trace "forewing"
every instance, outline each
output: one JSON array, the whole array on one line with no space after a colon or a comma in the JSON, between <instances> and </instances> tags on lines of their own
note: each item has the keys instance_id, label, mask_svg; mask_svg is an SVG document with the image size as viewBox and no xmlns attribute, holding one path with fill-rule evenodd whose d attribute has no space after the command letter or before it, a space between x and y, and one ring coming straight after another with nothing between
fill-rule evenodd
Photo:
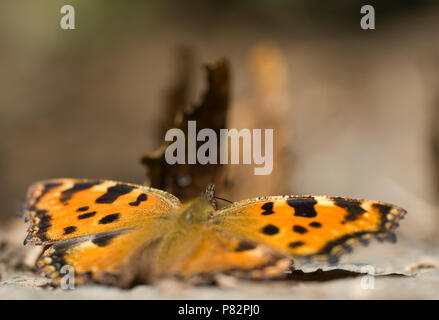
<instances>
[{"instance_id":1,"label":"forewing","mask_svg":"<svg viewBox=\"0 0 439 320\"><path fill-rule=\"evenodd\" d=\"M132 228L140 227L152 219L167 219L180 204L179 200L173 196L160 190L126 183L102 180L55 179L33 184L28 191L26 201L22 210L23 216L31 223L24 243L31 242L38 244L45 244L77 237Z\"/></svg>"},{"instance_id":2,"label":"forewing","mask_svg":"<svg viewBox=\"0 0 439 320\"><path fill-rule=\"evenodd\" d=\"M330 263L335 263L342 253L350 250L352 246L359 242L367 244L372 237L380 240L397 241L394 232L400 219L404 217L407 211L392 205L375 201L334 197L312 196L279 196L277 197L266 197L238 202L218 212L214 218L215 225L220 229L245 239L266 245L286 255L328 259Z\"/></svg>"}]
</instances>

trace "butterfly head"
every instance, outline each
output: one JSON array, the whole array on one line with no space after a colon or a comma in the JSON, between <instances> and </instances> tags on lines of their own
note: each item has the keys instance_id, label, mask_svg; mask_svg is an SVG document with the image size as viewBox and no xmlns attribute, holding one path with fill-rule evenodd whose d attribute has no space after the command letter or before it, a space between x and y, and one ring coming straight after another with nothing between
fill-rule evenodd
<instances>
[{"instance_id":1,"label":"butterfly head","mask_svg":"<svg viewBox=\"0 0 439 320\"><path fill-rule=\"evenodd\" d=\"M187 225L192 225L200 223L207 222L214 212L214 209L210 202L204 198L200 197L201 198L196 198L187 203L182 206L179 210L178 218L180 223Z\"/></svg>"}]
</instances>

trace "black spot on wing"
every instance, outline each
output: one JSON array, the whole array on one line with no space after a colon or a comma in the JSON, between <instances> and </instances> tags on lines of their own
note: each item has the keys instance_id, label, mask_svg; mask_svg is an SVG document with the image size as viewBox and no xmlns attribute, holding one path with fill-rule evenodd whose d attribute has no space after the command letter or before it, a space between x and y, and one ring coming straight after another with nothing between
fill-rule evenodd
<instances>
[{"instance_id":1,"label":"black spot on wing","mask_svg":"<svg viewBox=\"0 0 439 320\"><path fill-rule=\"evenodd\" d=\"M76 231L77 229L77 227L73 226L67 226L69 227L65 227L64 230L64 235L67 235L72 233Z\"/></svg>"},{"instance_id":2,"label":"black spot on wing","mask_svg":"<svg viewBox=\"0 0 439 320\"><path fill-rule=\"evenodd\" d=\"M234 251L236 252L240 252L255 249L256 247L256 246L253 242L241 240L238 245L235 249Z\"/></svg>"},{"instance_id":3,"label":"black spot on wing","mask_svg":"<svg viewBox=\"0 0 439 320\"><path fill-rule=\"evenodd\" d=\"M93 212L89 212L82 214L81 213L78 217L79 220L86 219L92 217L96 214L96 211L91 211Z\"/></svg>"},{"instance_id":4,"label":"black spot on wing","mask_svg":"<svg viewBox=\"0 0 439 320\"><path fill-rule=\"evenodd\" d=\"M304 245L304 242L300 241L297 241L289 243L289 245L288 246L293 249L301 246Z\"/></svg>"},{"instance_id":5,"label":"black spot on wing","mask_svg":"<svg viewBox=\"0 0 439 320\"><path fill-rule=\"evenodd\" d=\"M137 197L137 198L135 202L130 202L129 205L132 206L139 206L140 203L147 200L147 194L143 193L141 194Z\"/></svg>"},{"instance_id":6,"label":"black spot on wing","mask_svg":"<svg viewBox=\"0 0 439 320\"><path fill-rule=\"evenodd\" d=\"M347 199L340 197L334 197L332 199L337 206L342 208L346 210L347 214L345 215L343 223L349 221L354 221L359 218L362 214L366 212L361 206L361 202L357 200Z\"/></svg>"},{"instance_id":7,"label":"black spot on wing","mask_svg":"<svg viewBox=\"0 0 439 320\"><path fill-rule=\"evenodd\" d=\"M273 210L273 202L268 202L264 204L261 207L262 210L265 210L260 214L265 215L270 215L276 213Z\"/></svg>"},{"instance_id":8,"label":"black spot on wing","mask_svg":"<svg viewBox=\"0 0 439 320\"><path fill-rule=\"evenodd\" d=\"M37 210L37 217L39 217L38 229L41 231L46 231L50 226L51 228L51 217L47 214L47 210Z\"/></svg>"},{"instance_id":9,"label":"black spot on wing","mask_svg":"<svg viewBox=\"0 0 439 320\"><path fill-rule=\"evenodd\" d=\"M110 204L114 202L117 198L123 195L130 193L134 188L134 186L131 186L122 184L118 184L116 185L108 188L106 193L101 196L97 199L94 201L97 203L101 203Z\"/></svg>"},{"instance_id":10,"label":"black spot on wing","mask_svg":"<svg viewBox=\"0 0 439 320\"><path fill-rule=\"evenodd\" d=\"M85 190L89 189L95 185L99 184L99 182L78 182L80 183L76 183L69 189L65 190L61 192L60 201L65 204L73 197L75 193Z\"/></svg>"},{"instance_id":11,"label":"black spot on wing","mask_svg":"<svg viewBox=\"0 0 439 320\"><path fill-rule=\"evenodd\" d=\"M261 231L263 231L261 232L267 235L274 235L278 233L279 232L279 228L271 224L267 224Z\"/></svg>"},{"instance_id":12,"label":"black spot on wing","mask_svg":"<svg viewBox=\"0 0 439 320\"><path fill-rule=\"evenodd\" d=\"M386 215L391 211L392 207L388 205L378 203L374 203L372 206L378 210L382 215Z\"/></svg>"},{"instance_id":13,"label":"black spot on wing","mask_svg":"<svg viewBox=\"0 0 439 320\"><path fill-rule=\"evenodd\" d=\"M43 209L41 209L36 211L36 215L40 220L38 224L39 229L40 228L49 227L50 225L50 223L49 223L51 219L49 215L48 216L48 211Z\"/></svg>"},{"instance_id":14,"label":"black spot on wing","mask_svg":"<svg viewBox=\"0 0 439 320\"><path fill-rule=\"evenodd\" d=\"M107 234L100 236L99 236L92 240L93 243L98 246L101 247L105 246L109 244L111 240L117 236L119 235L117 234L113 233L111 234Z\"/></svg>"},{"instance_id":15,"label":"black spot on wing","mask_svg":"<svg viewBox=\"0 0 439 320\"><path fill-rule=\"evenodd\" d=\"M312 197L309 197L305 198L294 198L286 200L286 202L289 206L294 208L295 212L294 211L294 216L298 216L302 217L311 218L317 216L317 213L314 207L317 203L317 201Z\"/></svg>"},{"instance_id":16,"label":"black spot on wing","mask_svg":"<svg viewBox=\"0 0 439 320\"><path fill-rule=\"evenodd\" d=\"M300 234L304 234L308 232L308 230L304 227L297 225L296 225L293 227L293 231Z\"/></svg>"},{"instance_id":17,"label":"black spot on wing","mask_svg":"<svg viewBox=\"0 0 439 320\"><path fill-rule=\"evenodd\" d=\"M115 214L110 214L105 216L99 220L99 224L106 224L111 223L119 219L120 213L113 213Z\"/></svg>"},{"instance_id":18,"label":"black spot on wing","mask_svg":"<svg viewBox=\"0 0 439 320\"><path fill-rule=\"evenodd\" d=\"M320 228L322 227L321 223L317 222L312 222L308 225L314 228Z\"/></svg>"},{"instance_id":19,"label":"black spot on wing","mask_svg":"<svg viewBox=\"0 0 439 320\"><path fill-rule=\"evenodd\" d=\"M87 211L89 208L89 206L84 206L79 208L75 211L80 212Z\"/></svg>"}]
</instances>

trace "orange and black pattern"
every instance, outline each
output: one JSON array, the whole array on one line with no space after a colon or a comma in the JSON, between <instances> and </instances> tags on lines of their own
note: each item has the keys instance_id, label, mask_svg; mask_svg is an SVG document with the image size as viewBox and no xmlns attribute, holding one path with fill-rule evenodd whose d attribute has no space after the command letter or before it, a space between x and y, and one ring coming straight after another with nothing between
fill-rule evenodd
<instances>
[{"instance_id":1,"label":"orange and black pattern","mask_svg":"<svg viewBox=\"0 0 439 320\"><path fill-rule=\"evenodd\" d=\"M183 279L211 279L215 274L222 273L251 278L266 278L281 277L295 258L313 259L336 263L342 254L351 251L356 244L367 245L372 240L396 242L394 231L407 212L398 207L378 201L319 196L281 196L263 197L236 202L218 211L205 198L198 198L182 205L176 197L164 191L132 184L105 180L54 179L33 184L29 189L22 211L24 218L30 224L24 244L44 245L44 249L36 264L43 273L52 278L54 286L59 284L62 276L60 271L65 264L74 268L76 284L94 282L126 287L136 282L151 282L164 277L175 277Z\"/></svg>"}]
</instances>

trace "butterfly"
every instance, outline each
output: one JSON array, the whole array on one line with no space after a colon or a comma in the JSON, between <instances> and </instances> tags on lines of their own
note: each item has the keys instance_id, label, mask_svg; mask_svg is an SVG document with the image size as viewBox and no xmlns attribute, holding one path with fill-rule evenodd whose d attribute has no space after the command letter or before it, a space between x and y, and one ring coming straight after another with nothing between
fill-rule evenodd
<instances>
[{"instance_id":1,"label":"butterfly","mask_svg":"<svg viewBox=\"0 0 439 320\"><path fill-rule=\"evenodd\" d=\"M22 212L25 219L30 224L24 244L44 245L44 249L36 262L38 269L52 280L53 285L59 285L63 276L62 269L65 265L73 267L75 284L92 282L125 287L129 287L136 283L150 283L163 278L174 277L183 280L207 281L219 273L254 279L260 279L281 277L290 266L293 258L324 259L334 264L340 256L359 243L367 245L372 238L396 242L394 231L406 213L404 209L383 202L336 197L316 196L268 196L235 202L221 209L216 209L211 197L200 197L183 204L174 196L164 191L140 185L106 180L83 180L66 178L43 181L30 186Z\"/></svg>"}]
</instances>

